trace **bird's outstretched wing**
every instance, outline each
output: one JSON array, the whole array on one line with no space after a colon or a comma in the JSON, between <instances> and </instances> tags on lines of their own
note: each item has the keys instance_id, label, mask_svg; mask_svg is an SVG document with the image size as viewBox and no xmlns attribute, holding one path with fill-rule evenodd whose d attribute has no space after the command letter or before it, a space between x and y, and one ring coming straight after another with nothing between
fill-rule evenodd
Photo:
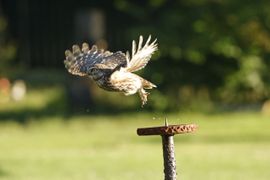
<instances>
[{"instance_id":1,"label":"bird's outstretched wing","mask_svg":"<svg viewBox=\"0 0 270 180\"><path fill-rule=\"evenodd\" d=\"M109 51L105 51L105 53L103 49L98 49L97 46L93 45L91 49L89 49L89 45L87 43L83 43L81 50L78 45L73 45L72 48L72 53L70 50L66 50L65 53L66 58L64 61L65 66L70 73L76 75L82 76L89 75L90 69L91 68L96 64L102 64L106 65L109 69L112 69L112 71L118 67L126 67L127 63L125 54L120 51L113 53Z\"/></svg>"},{"instance_id":2,"label":"bird's outstretched wing","mask_svg":"<svg viewBox=\"0 0 270 180\"><path fill-rule=\"evenodd\" d=\"M157 46L156 39L150 44L149 44L151 40L151 35L150 35L147 40L144 46L142 47L143 42L143 38L141 35L139 38L138 48L135 41L133 39L132 46L132 53L130 58L129 52L126 53L127 63L128 63L126 68L125 69L130 72L134 72L139 70L145 67L150 59L153 53L157 50Z\"/></svg>"}]
</instances>

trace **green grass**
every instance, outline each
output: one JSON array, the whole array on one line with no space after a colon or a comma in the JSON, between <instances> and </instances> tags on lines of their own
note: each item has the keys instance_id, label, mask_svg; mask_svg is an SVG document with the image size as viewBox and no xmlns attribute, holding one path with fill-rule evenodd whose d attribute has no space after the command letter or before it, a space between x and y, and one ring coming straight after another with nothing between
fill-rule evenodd
<instances>
[{"instance_id":1,"label":"green grass","mask_svg":"<svg viewBox=\"0 0 270 180\"><path fill-rule=\"evenodd\" d=\"M170 124L189 123L195 123L199 125L198 131L194 134L180 135L175 137L177 168L178 175L181 179L218 180L236 180L240 179L251 180L270 180L269 166L270 162L270 117L263 116L259 113L253 112L211 114L191 113L158 114L154 113L129 113L118 115L86 115L69 117L65 118L66 106L63 87L58 86L47 88L29 89L27 96L23 101L15 103L11 101L0 105L0 180L67 180L71 179L108 180L130 180L147 179L154 180L163 179L163 164L161 142L161 137L140 137L136 135L136 128L141 127L162 125L165 115L169 120Z\"/></svg>"},{"instance_id":2,"label":"green grass","mask_svg":"<svg viewBox=\"0 0 270 180\"><path fill-rule=\"evenodd\" d=\"M0 179L7 180L66 180L70 179L113 180L123 179L127 180L150 179L156 180L163 179L163 167L161 143L160 137L140 137L136 135L136 128L163 124L164 115L156 114L138 114L134 113L114 116L77 116L66 119L60 116L44 117L38 120L30 117L25 124L7 121L0 123ZM166 115L171 123L184 123L195 122L200 126L195 134L180 135L175 137L177 165L177 171L180 179L221 180L236 180L240 179L251 180L257 179L266 180L270 178L269 166L270 162L270 118L256 113L237 113L210 115L192 113L188 114L172 114Z\"/></svg>"}]
</instances>

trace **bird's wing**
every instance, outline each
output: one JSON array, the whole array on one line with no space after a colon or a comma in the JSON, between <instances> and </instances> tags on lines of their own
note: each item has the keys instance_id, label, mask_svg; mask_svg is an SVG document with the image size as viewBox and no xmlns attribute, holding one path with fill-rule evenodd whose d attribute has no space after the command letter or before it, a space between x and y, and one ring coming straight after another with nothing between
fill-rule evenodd
<instances>
[{"instance_id":1,"label":"bird's wing","mask_svg":"<svg viewBox=\"0 0 270 180\"><path fill-rule=\"evenodd\" d=\"M105 51L105 53L103 49L98 49L97 46L93 45L91 49L89 49L89 45L87 43L83 43L81 50L78 45L73 45L72 48L72 53L70 50L66 50L65 53L66 58L64 61L65 66L68 71L72 74L82 76L89 75L89 70L96 64L102 64L107 65L109 69L114 69L118 67L125 67L127 64L126 58L125 54L119 51L115 53L113 53L109 51Z\"/></svg>"},{"instance_id":2,"label":"bird's wing","mask_svg":"<svg viewBox=\"0 0 270 180\"><path fill-rule=\"evenodd\" d=\"M127 65L127 61L126 56L123 52L119 51L118 51L114 53L109 56L105 57L102 61L101 63L103 64L108 68L114 71L117 70L121 67L126 67Z\"/></svg>"},{"instance_id":3,"label":"bird's wing","mask_svg":"<svg viewBox=\"0 0 270 180\"><path fill-rule=\"evenodd\" d=\"M150 44L149 44L151 39L151 35L150 35L147 40L144 46L142 47L143 42L143 38L141 35L139 39L138 48L135 41L133 39L132 46L132 53L130 58L129 52L126 53L127 65L126 70L130 72L132 72L137 71L145 67L150 59L153 53L157 50L157 46L156 39Z\"/></svg>"}]
</instances>

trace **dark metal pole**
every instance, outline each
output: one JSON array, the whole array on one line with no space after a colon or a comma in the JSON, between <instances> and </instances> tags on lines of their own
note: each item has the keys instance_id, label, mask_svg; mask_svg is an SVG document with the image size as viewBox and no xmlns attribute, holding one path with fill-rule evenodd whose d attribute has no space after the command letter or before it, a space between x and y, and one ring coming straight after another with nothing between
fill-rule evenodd
<instances>
[{"instance_id":1,"label":"dark metal pole","mask_svg":"<svg viewBox=\"0 0 270 180\"><path fill-rule=\"evenodd\" d=\"M165 126L152 127L142 128L138 128L136 133L140 136L157 135L161 135L162 139L163 154L164 166L164 172L165 180L176 180L177 176L176 169L176 164L174 146L174 138L173 140L174 135L179 134L190 133L195 131L197 127L197 125L193 124L188 124L172 125L168 125L167 119L165 119Z\"/></svg>"},{"instance_id":2,"label":"dark metal pole","mask_svg":"<svg viewBox=\"0 0 270 180\"><path fill-rule=\"evenodd\" d=\"M164 165L164 170L165 180L176 180L177 175L176 170L176 163L174 149L174 142L173 135L163 135L161 136L162 138L163 153Z\"/></svg>"}]
</instances>

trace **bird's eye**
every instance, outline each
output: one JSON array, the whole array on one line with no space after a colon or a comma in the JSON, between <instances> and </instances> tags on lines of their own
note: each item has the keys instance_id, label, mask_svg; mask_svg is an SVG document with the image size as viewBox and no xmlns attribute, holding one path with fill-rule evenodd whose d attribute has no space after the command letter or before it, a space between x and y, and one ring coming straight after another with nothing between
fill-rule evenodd
<instances>
[{"instance_id":1,"label":"bird's eye","mask_svg":"<svg viewBox=\"0 0 270 180\"><path fill-rule=\"evenodd\" d=\"M90 70L89 68L89 71L91 74L95 72L97 70L95 68L91 68Z\"/></svg>"},{"instance_id":2,"label":"bird's eye","mask_svg":"<svg viewBox=\"0 0 270 180\"><path fill-rule=\"evenodd\" d=\"M91 68L87 70L87 74L91 76L94 72L95 74L95 68Z\"/></svg>"}]
</instances>

